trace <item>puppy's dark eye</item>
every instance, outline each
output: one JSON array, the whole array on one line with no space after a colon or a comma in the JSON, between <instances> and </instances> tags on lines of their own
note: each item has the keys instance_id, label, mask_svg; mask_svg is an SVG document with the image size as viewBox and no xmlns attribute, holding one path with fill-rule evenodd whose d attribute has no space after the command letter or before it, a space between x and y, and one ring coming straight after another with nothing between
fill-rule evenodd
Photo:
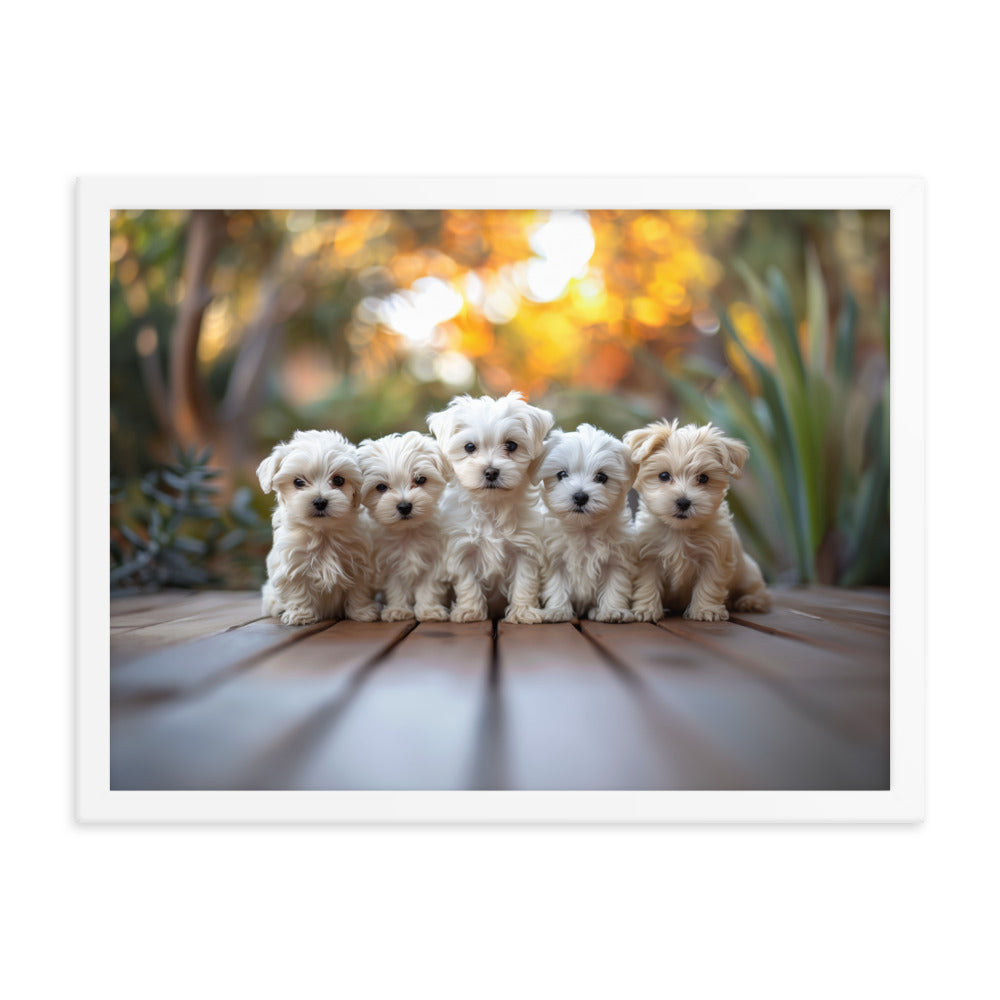
<instances>
[{"instance_id":1,"label":"puppy's dark eye","mask_svg":"<svg viewBox=\"0 0 1000 1000\"><path fill-rule=\"evenodd\" d=\"M608 479L607 475L602 472L598 472L594 477L594 481L600 484L606 483Z\"/></svg>"},{"instance_id":2,"label":"puppy's dark eye","mask_svg":"<svg viewBox=\"0 0 1000 1000\"><path fill-rule=\"evenodd\" d=\"M305 486L305 482L300 478L296 477L293 481L294 486L301 489Z\"/></svg>"},{"instance_id":3,"label":"puppy's dark eye","mask_svg":"<svg viewBox=\"0 0 1000 1000\"><path fill-rule=\"evenodd\" d=\"M671 473L664 471L659 474L659 478L661 481L668 482L672 480Z\"/></svg>"},{"instance_id":4,"label":"puppy's dark eye","mask_svg":"<svg viewBox=\"0 0 1000 1000\"><path fill-rule=\"evenodd\" d=\"M515 441L507 440L504 445L505 449L508 453L512 453L516 451L518 447L518 445Z\"/></svg>"},{"instance_id":5,"label":"puppy's dark eye","mask_svg":"<svg viewBox=\"0 0 1000 1000\"><path fill-rule=\"evenodd\" d=\"M427 480L425 476L419 476L414 480L414 484L419 486L425 484Z\"/></svg>"},{"instance_id":6,"label":"puppy's dark eye","mask_svg":"<svg viewBox=\"0 0 1000 1000\"><path fill-rule=\"evenodd\" d=\"M476 451L476 446L473 442L469 442L464 446L466 452L471 454Z\"/></svg>"},{"instance_id":7,"label":"puppy's dark eye","mask_svg":"<svg viewBox=\"0 0 1000 1000\"><path fill-rule=\"evenodd\" d=\"M376 492L384 493L388 488L387 484L381 483L376 486Z\"/></svg>"},{"instance_id":8,"label":"puppy's dark eye","mask_svg":"<svg viewBox=\"0 0 1000 1000\"><path fill-rule=\"evenodd\" d=\"M698 475L697 480L698 483L703 485L709 482L709 476L704 473Z\"/></svg>"},{"instance_id":9,"label":"puppy's dark eye","mask_svg":"<svg viewBox=\"0 0 1000 1000\"><path fill-rule=\"evenodd\" d=\"M566 478L568 474L566 471L559 471L556 476L557 480L562 480Z\"/></svg>"},{"instance_id":10,"label":"puppy's dark eye","mask_svg":"<svg viewBox=\"0 0 1000 1000\"><path fill-rule=\"evenodd\" d=\"M331 478L331 484L336 487L344 486L345 480L343 476L336 475Z\"/></svg>"}]
</instances>

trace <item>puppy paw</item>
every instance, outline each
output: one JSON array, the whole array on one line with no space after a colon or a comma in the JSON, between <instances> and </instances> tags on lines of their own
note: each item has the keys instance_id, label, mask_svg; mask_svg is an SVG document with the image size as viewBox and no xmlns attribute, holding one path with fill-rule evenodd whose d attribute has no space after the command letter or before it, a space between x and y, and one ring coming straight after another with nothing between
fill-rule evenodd
<instances>
[{"instance_id":1,"label":"puppy paw","mask_svg":"<svg viewBox=\"0 0 1000 1000\"><path fill-rule=\"evenodd\" d=\"M588 618L595 621L609 623L629 623L634 622L638 619L633 612L625 608L608 608L604 609L596 608L592 608L588 613Z\"/></svg>"},{"instance_id":2,"label":"puppy paw","mask_svg":"<svg viewBox=\"0 0 1000 1000\"><path fill-rule=\"evenodd\" d=\"M734 602L734 610L738 612L765 612L769 610L771 605L770 594L766 591L758 591L743 595Z\"/></svg>"},{"instance_id":3,"label":"puppy paw","mask_svg":"<svg viewBox=\"0 0 1000 1000\"><path fill-rule=\"evenodd\" d=\"M418 604L415 609L415 616L418 621L445 621L449 620L449 612L447 608L441 604L421 605Z\"/></svg>"},{"instance_id":4,"label":"puppy paw","mask_svg":"<svg viewBox=\"0 0 1000 1000\"><path fill-rule=\"evenodd\" d=\"M536 624L545 621L544 612L540 609L527 606L521 607L510 607L507 612L503 620L506 622L520 624Z\"/></svg>"},{"instance_id":5,"label":"puppy paw","mask_svg":"<svg viewBox=\"0 0 1000 1000\"><path fill-rule=\"evenodd\" d=\"M312 610L304 608L299 608L295 609L287 609L281 614L280 619L283 624L293 626L311 624L318 621L318 617L314 614Z\"/></svg>"},{"instance_id":6,"label":"puppy paw","mask_svg":"<svg viewBox=\"0 0 1000 1000\"><path fill-rule=\"evenodd\" d=\"M708 605L700 607L689 607L685 610L683 618L695 621L724 621L728 620L729 616L728 612L723 605Z\"/></svg>"},{"instance_id":7,"label":"puppy paw","mask_svg":"<svg viewBox=\"0 0 1000 1000\"><path fill-rule=\"evenodd\" d=\"M395 607L386 607L381 610L381 621L390 622L411 620L415 617L412 609L406 607L399 606Z\"/></svg>"},{"instance_id":8,"label":"puppy paw","mask_svg":"<svg viewBox=\"0 0 1000 1000\"><path fill-rule=\"evenodd\" d=\"M363 622L374 622L379 620L379 611L376 604L363 605L357 608L348 609L347 617L352 620Z\"/></svg>"},{"instance_id":9,"label":"puppy paw","mask_svg":"<svg viewBox=\"0 0 1000 1000\"><path fill-rule=\"evenodd\" d=\"M542 621L551 623L571 621L575 617L571 606L568 605L545 608L542 612Z\"/></svg>"},{"instance_id":10,"label":"puppy paw","mask_svg":"<svg viewBox=\"0 0 1000 1000\"><path fill-rule=\"evenodd\" d=\"M636 608L633 613L633 621L656 623L663 617L663 609L660 607L653 607L649 606Z\"/></svg>"},{"instance_id":11,"label":"puppy paw","mask_svg":"<svg viewBox=\"0 0 1000 1000\"><path fill-rule=\"evenodd\" d=\"M487 620L488 614L485 604L481 606L457 606L453 608L450 614L450 620L453 622L470 622Z\"/></svg>"}]
</instances>

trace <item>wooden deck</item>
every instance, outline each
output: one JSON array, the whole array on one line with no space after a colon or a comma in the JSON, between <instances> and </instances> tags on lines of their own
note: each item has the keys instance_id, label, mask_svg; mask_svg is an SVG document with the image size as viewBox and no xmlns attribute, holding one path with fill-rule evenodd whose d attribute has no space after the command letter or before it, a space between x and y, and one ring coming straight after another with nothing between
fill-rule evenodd
<instances>
[{"instance_id":1,"label":"wooden deck","mask_svg":"<svg viewBox=\"0 0 1000 1000\"><path fill-rule=\"evenodd\" d=\"M111 788L118 789L880 789L889 787L889 602L887 592L812 588L776 591L776 606L769 614L737 616L729 623L693 623L669 617L657 625L542 625L326 622L296 629L262 617L257 593L175 592L113 600L111 627Z\"/></svg>"}]
</instances>

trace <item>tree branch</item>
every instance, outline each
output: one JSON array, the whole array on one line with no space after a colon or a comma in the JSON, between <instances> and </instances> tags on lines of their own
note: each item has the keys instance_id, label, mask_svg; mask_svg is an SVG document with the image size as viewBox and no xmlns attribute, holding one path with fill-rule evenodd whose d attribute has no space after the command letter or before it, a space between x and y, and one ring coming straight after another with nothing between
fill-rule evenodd
<instances>
[{"instance_id":1,"label":"tree branch","mask_svg":"<svg viewBox=\"0 0 1000 1000\"><path fill-rule=\"evenodd\" d=\"M214 420L209 401L198 372L197 350L204 313L212 298L208 282L210 272L225 231L222 212L195 209L190 216L182 275L185 291L178 312L170 342L170 393L175 435L184 443L204 439Z\"/></svg>"},{"instance_id":2,"label":"tree branch","mask_svg":"<svg viewBox=\"0 0 1000 1000\"><path fill-rule=\"evenodd\" d=\"M259 283L259 296L256 311L241 340L241 346L228 381L226 393L220 407L220 421L230 426L242 424L256 407L262 385L266 366L284 323L302 305L305 296L297 280L306 266L306 260L296 260L291 268L287 267L288 255L279 247Z\"/></svg>"}]
</instances>

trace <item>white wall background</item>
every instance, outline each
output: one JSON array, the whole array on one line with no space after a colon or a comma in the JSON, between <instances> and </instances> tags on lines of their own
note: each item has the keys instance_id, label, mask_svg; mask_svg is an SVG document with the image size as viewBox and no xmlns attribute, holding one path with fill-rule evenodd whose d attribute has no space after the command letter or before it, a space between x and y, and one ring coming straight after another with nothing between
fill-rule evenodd
<instances>
[{"instance_id":1,"label":"white wall background","mask_svg":"<svg viewBox=\"0 0 1000 1000\"><path fill-rule=\"evenodd\" d=\"M0 725L5 847L0 878L5 959L0 978L11 996L197 997L334 995L348 997L811 996L980 995L995 973L986 963L996 924L997 753L996 512L997 244L996 59L982 4L956 0L945 8L849 1L818 7L792 2L580 5L435 3L317 4L20 4L4 14L3 113L3 369L4 681ZM71 817L71 591L72 183L89 174L763 174L923 176L928 190L928 820L913 828L439 829L424 830L76 828ZM919 502L924 483L897 486L894 503Z\"/></svg>"}]
</instances>

